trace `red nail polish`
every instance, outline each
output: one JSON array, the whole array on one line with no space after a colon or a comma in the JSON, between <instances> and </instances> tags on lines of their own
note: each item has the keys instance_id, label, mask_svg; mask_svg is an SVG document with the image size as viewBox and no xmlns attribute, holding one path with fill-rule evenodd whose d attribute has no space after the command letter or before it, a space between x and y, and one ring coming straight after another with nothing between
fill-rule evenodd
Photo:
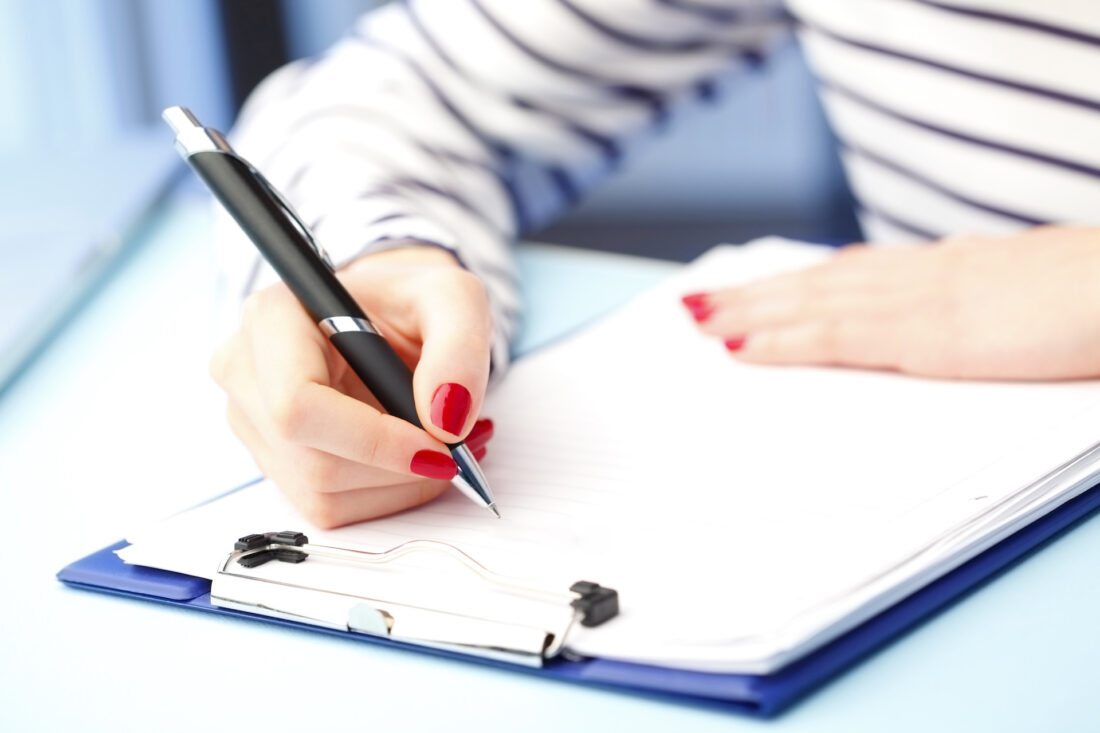
<instances>
[{"instance_id":1,"label":"red nail polish","mask_svg":"<svg viewBox=\"0 0 1100 733\"><path fill-rule=\"evenodd\" d=\"M478 461L483 460L488 450L484 447L480 448L480 449L472 451L474 458Z\"/></svg>"},{"instance_id":2,"label":"red nail polish","mask_svg":"<svg viewBox=\"0 0 1100 733\"><path fill-rule=\"evenodd\" d=\"M709 303L709 293L694 293L682 297L681 300L684 305L690 312L693 318L698 322L703 322L713 314L715 309L713 305Z\"/></svg>"},{"instance_id":3,"label":"red nail polish","mask_svg":"<svg viewBox=\"0 0 1100 733\"><path fill-rule=\"evenodd\" d=\"M707 300L710 294L704 293L694 293L683 296L681 299L684 305L689 309L694 311L696 309L707 305Z\"/></svg>"},{"instance_id":4,"label":"red nail polish","mask_svg":"<svg viewBox=\"0 0 1100 733\"><path fill-rule=\"evenodd\" d=\"M709 318L713 314L715 309L711 306L702 306L697 308L691 309L691 316L698 322L703 322Z\"/></svg>"},{"instance_id":5,"label":"red nail polish","mask_svg":"<svg viewBox=\"0 0 1100 733\"><path fill-rule=\"evenodd\" d=\"M424 477L436 479L451 479L457 474L457 466L451 456L441 452L430 450L419 450L413 457L409 467L412 472Z\"/></svg>"},{"instance_id":6,"label":"red nail polish","mask_svg":"<svg viewBox=\"0 0 1100 733\"><path fill-rule=\"evenodd\" d=\"M448 432L456 435L460 433L466 422L472 403L470 392L464 386L454 383L447 383L438 387L432 398L430 414L432 423L436 426Z\"/></svg>"},{"instance_id":7,"label":"red nail polish","mask_svg":"<svg viewBox=\"0 0 1100 733\"><path fill-rule=\"evenodd\" d=\"M743 348L747 337L739 336L724 340L725 347L730 351L737 351Z\"/></svg>"},{"instance_id":8,"label":"red nail polish","mask_svg":"<svg viewBox=\"0 0 1100 733\"><path fill-rule=\"evenodd\" d=\"M468 444L479 445L484 445L492 437L494 429L493 422L489 419L479 419L474 425L464 442Z\"/></svg>"},{"instance_id":9,"label":"red nail polish","mask_svg":"<svg viewBox=\"0 0 1100 733\"><path fill-rule=\"evenodd\" d=\"M484 433L480 435L469 437L462 442L472 450L486 446L492 436Z\"/></svg>"}]
</instances>

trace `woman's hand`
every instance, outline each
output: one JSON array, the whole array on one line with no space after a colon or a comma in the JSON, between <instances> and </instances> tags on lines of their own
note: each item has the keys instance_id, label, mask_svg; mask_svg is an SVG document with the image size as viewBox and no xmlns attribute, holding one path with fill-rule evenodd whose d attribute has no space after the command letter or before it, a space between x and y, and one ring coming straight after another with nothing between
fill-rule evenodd
<instances>
[{"instance_id":1,"label":"woman's hand","mask_svg":"<svg viewBox=\"0 0 1100 733\"><path fill-rule=\"evenodd\" d=\"M337 275L413 372L414 396L424 430L384 413L376 401L282 283L254 294L246 301L240 328L211 358L211 374L228 395L227 415L231 428L251 452L262 472L279 486L312 523L327 528L396 512L432 500L446 489L456 469L445 444L463 439L479 459L492 432L492 422L477 419L488 379L491 324L490 310L482 284L443 249L412 246L363 257Z\"/></svg>"},{"instance_id":2,"label":"woman's hand","mask_svg":"<svg viewBox=\"0 0 1100 733\"><path fill-rule=\"evenodd\" d=\"M739 360L764 364L812 364L887 369L931 377L1036 380L1100 377L1100 228L1045 227L1006 237L957 236L926 246L900 247L847 246L825 264L737 288L685 296L684 301L705 333L721 338Z\"/></svg>"}]
</instances>

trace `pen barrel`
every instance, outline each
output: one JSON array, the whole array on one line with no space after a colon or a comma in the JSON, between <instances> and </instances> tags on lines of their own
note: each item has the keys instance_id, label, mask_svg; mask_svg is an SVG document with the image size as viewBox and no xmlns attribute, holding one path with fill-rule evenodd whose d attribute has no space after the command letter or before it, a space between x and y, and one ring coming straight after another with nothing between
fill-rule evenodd
<instances>
[{"instance_id":1,"label":"pen barrel","mask_svg":"<svg viewBox=\"0 0 1100 733\"><path fill-rule=\"evenodd\" d=\"M381 335L364 331L336 332L329 337L332 343L388 413L423 428L417 413L413 392L411 371Z\"/></svg>"},{"instance_id":2,"label":"pen barrel","mask_svg":"<svg viewBox=\"0 0 1100 733\"><path fill-rule=\"evenodd\" d=\"M370 324L365 313L311 244L310 235L288 215L283 203L264 187L259 173L233 154L219 151L199 151L188 156L187 161L251 240L316 323L335 318L348 317ZM422 428L413 397L412 373L383 337L369 330L330 333L329 339L388 413Z\"/></svg>"},{"instance_id":3,"label":"pen barrel","mask_svg":"<svg viewBox=\"0 0 1100 733\"><path fill-rule=\"evenodd\" d=\"M316 324L329 317L347 316L367 319L360 306L341 284L316 250L311 246L309 236L287 213L283 205L262 183L258 173L234 154L217 151L199 151L188 156L187 161L249 237L265 259L299 300Z\"/></svg>"}]
</instances>

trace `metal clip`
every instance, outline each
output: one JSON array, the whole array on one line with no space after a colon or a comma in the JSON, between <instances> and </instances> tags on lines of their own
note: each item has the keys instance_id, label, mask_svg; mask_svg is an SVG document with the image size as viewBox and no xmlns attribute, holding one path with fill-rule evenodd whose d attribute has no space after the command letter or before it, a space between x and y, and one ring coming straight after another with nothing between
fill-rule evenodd
<instances>
[{"instance_id":1,"label":"metal clip","mask_svg":"<svg viewBox=\"0 0 1100 733\"><path fill-rule=\"evenodd\" d=\"M218 606L404 642L537 667L561 653L572 625L596 626L618 614L617 592L587 581L576 582L568 591L536 587L492 572L455 546L432 540L413 540L381 552L311 544L301 532L272 532L241 537L219 567L211 588L211 602ZM308 557L366 566L385 565L417 551L448 556L476 575L492 591L515 595L546 606L562 619L552 626L523 619L488 618L417 603L374 597L358 590L370 576L357 576L354 588L321 588L309 582L309 569L294 569L295 581L286 580L291 573L280 573L278 578L258 574L255 569L271 561L301 565Z\"/></svg>"}]
</instances>

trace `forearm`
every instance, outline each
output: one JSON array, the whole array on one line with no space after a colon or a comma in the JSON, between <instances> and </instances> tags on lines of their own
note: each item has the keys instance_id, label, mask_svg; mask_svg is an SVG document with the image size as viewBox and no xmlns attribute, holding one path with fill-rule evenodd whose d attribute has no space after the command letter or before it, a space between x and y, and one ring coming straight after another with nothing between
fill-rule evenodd
<instances>
[{"instance_id":1,"label":"forearm","mask_svg":"<svg viewBox=\"0 0 1100 733\"><path fill-rule=\"evenodd\" d=\"M693 96L701 84L736 67L743 55L760 53L784 31L773 6L755 2L727 2L732 12L721 22L698 10L638 0L531 0L522 4L492 0L431 1L389 6L364 18L356 32L314 63L289 66L267 81L250 102L234 135L238 145L292 201L338 264L412 238L447 248L488 286L497 326L495 362L502 365L518 311L518 296L507 245L517 236L555 216L616 167L633 140L665 119L671 107ZM234 266L244 290L267 281L243 261Z\"/></svg>"}]
</instances>

